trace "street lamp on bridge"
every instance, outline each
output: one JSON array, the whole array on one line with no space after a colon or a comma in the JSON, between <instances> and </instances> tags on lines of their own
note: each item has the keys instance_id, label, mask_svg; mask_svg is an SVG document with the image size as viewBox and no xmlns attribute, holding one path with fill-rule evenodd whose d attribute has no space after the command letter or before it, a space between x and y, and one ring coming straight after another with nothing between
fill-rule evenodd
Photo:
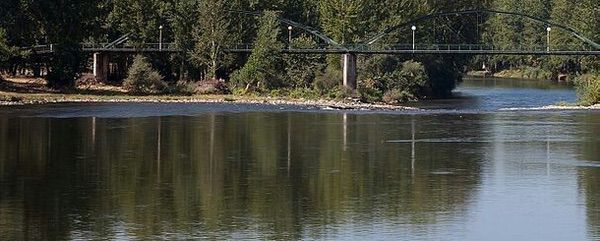
<instances>
[{"instance_id":1,"label":"street lamp on bridge","mask_svg":"<svg viewBox=\"0 0 600 241\"><path fill-rule=\"evenodd\" d=\"M162 35L163 25L160 25L159 28L159 50L162 50Z\"/></svg>"},{"instance_id":2,"label":"street lamp on bridge","mask_svg":"<svg viewBox=\"0 0 600 241\"><path fill-rule=\"evenodd\" d=\"M413 25L411 28L412 32L412 49L414 50L416 49L415 42L415 33L417 29L417 27Z\"/></svg>"},{"instance_id":3,"label":"street lamp on bridge","mask_svg":"<svg viewBox=\"0 0 600 241\"><path fill-rule=\"evenodd\" d=\"M550 29L552 28L548 26L546 29L547 33L547 52L550 52L550 33L552 29Z\"/></svg>"},{"instance_id":4,"label":"street lamp on bridge","mask_svg":"<svg viewBox=\"0 0 600 241\"><path fill-rule=\"evenodd\" d=\"M292 26L288 26L288 48L291 49L292 36L292 32L293 28Z\"/></svg>"}]
</instances>

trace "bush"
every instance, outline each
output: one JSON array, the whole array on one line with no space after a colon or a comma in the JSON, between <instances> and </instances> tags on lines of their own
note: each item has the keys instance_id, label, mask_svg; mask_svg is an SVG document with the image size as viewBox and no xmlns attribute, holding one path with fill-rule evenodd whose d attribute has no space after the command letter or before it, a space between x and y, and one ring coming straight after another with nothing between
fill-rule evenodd
<instances>
[{"instance_id":1,"label":"bush","mask_svg":"<svg viewBox=\"0 0 600 241\"><path fill-rule=\"evenodd\" d=\"M289 96L290 98L299 99L319 99L320 94L316 91L312 89L308 88L295 88L291 90L290 89Z\"/></svg>"},{"instance_id":2,"label":"bush","mask_svg":"<svg viewBox=\"0 0 600 241\"><path fill-rule=\"evenodd\" d=\"M372 79L368 79L364 81L359 83L358 90L359 95L362 102L370 103L377 102L381 101L383 96L383 91L381 90L382 88L377 87L378 84L381 84L377 81Z\"/></svg>"},{"instance_id":3,"label":"bush","mask_svg":"<svg viewBox=\"0 0 600 241\"><path fill-rule=\"evenodd\" d=\"M231 92L229 88L225 83L224 81L220 80L205 80L207 81L202 81L195 84L193 88L194 93L199 94L230 94Z\"/></svg>"},{"instance_id":4,"label":"bush","mask_svg":"<svg viewBox=\"0 0 600 241\"><path fill-rule=\"evenodd\" d=\"M342 74L341 71L337 70L328 69L324 72L318 73L313 84L315 89L321 93L322 94L324 94L328 92L342 83L342 77L341 79Z\"/></svg>"},{"instance_id":5,"label":"bush","mask_svg":"<svg viewBox=\"0 0 600 241\"><path fill-rule=\"evenodd\" d=\"M134 94L156 94L160 93L165 90L167 86L162 77L155 69L153 69L150 63L147 59L140 55L137 55L134 60L133 63L129 69L127 78L124 80L123 87L130 92Z\"/></svg>"},{"instance_id":6,"label":"bush","mask_svg":"<svg viewBox=\"0 0 600 241\"><path fill-rule=\"evenodd\" d=\"M370 58L367 62L362 65L367 74L359 83L358 87L360 95L361 101L366 102L376 102L383 101L387 103L395 103L418 99L424 97L427 91L429 79L424 67L420 62L408 61L400 63L393 57L386 57Z\"/></svg>"},{"instance_id":7,"label":"bush","mask_svg":"<svg viewBox=\"0 0 600 241\"><path fill-rule=\"evenodd\" d=\"M393 89L388 91L384 94L382 98L383 102L390 104L396 104L416 99L414 95L406 90Z\"/></svg>"},{"instance_id":8,"label":"bush","mask_svg":"<svg viewBox=\"0 0 600 241\"><path fill-rule=\"evenodd\" d=\"M524 67L515 69L504 70L500 72L495 74L496 77L509 78L534 79L537 80L547 80L551 79L553 75L551 71L546 70L536 67L532 67L526 66L528 67Z\"/></svg>"},{"instance_id":9,"label":"bush","mask_svg":"<svg viewBox=\"0 0 600 241\"><path fill-rule=\"evenodd\" d=\"M576 78L575 83L577 87L577 90L580 104L585 105L592 105L600 103L600 74L586 74Z\"/></svg>"},{"instance_id":10,"label":"bush","mask_svg":"<svg viewBox=\"0 0 600 241\"><path fill-rule=\"evenodd\" d=\"M348 87L338 85L331 89L327 92L327 97L333 99L342 99L350 97L355 97L356 95L356 91Z\"/></svg>"},{"instance_id":11,"label":"bush","mask_svg":"<svg viewBox=\"0 0 600 241\"><path fill-rule=\"evenodd\" d=\"M164 93L171 95L185 95L189 96L194 94L195 92L195 88L196 84L192 82L180 81L177 82L171 85L169 85L164 89Z\"/></svg>"}]
</instances>

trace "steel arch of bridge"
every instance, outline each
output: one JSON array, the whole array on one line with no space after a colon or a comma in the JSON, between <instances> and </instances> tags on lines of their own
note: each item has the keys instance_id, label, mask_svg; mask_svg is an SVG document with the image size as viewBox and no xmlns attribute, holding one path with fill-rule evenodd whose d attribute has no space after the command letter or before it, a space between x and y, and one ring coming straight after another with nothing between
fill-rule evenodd
<instances>
[{"instance_id":1,"label":"steel arch of bridge","mask_svg":"<svg viewBox=\"0 0 600 241\"><path fill-rule=\"evenodd\" d=\"M288 24L290 26L301 29L313 35L322 40L329 45L343 50L343 46L338 43L334 40L325 34L322 33L318 30L313 27L308 26L291 20L280 17L278 17L278 21L282 23ZM239 10L230 10L230 12L253 16L261 16L262 12L241 11Z\"/></svg>"},{"instance_id":2,"label":"steel arch of bridge","mask_svg":"<svg viewBox=\"0 0 600 241\"><path fill-rule=\"evenodd\" d=\"M485 9L479 9L475 10L466 10L447 12L435 13L416 18L389 28L366 41L363 42L363 44L371 45L390 33L400 29L402 29L420 22L440 17L452 15L458 15L475 14L473 13L482 14L496 14L514 16L522 17L530 20L536 22L544 24L551 27L555 27L560 29L570 34L576 38L582 41L591 45L596 49L600 49L600 44L599 44L584 36L573 28L552 22L548 20L525 14L521 13L502 11L493 10Z\"/></svg>"}]
</instances>

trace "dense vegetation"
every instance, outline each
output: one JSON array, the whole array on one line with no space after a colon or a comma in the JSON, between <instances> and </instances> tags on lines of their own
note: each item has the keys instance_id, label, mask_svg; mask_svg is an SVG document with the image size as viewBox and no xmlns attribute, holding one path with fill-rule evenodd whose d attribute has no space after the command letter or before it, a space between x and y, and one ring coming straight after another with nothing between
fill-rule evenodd
<instances>
[{"instance_id":1,"label":"dense vegetation","mask_svg":"<svg viewBox=\"0 0 600 241\"><path fill-rule=\"evenodd\" d=\"M183 52L169 55L151 54L147 57L167 82L213 80L224 79L232 86L247 92L270 93L274 90L301 89L321 95L338 95L347 91L337 86L341 83L340 55L286 55L279 53L282 48L315 46L324 42L315 36L296 28L292 31L292 41L288 43L287 26L277 21L278 17L289 19L315 28L342 44L362 43L377 33L407 21L430 13L469 9L489 9L524 13L571 27L595 42L600 42L600 14L596 0L569 1L565 0L430 1L420 0L385 1L381 0L312 0L298 1L264 0L257 1L237 0L230 1L220 0L77 0L57 1L35 0L5 0L0 2L0 55L0 71L14 75L20 71L29 70L36 76L40 75L40 69L46 69L48 82L52 87L72 86L89 65L86 54L82 53L80 42L109 42L130 33L129 43L135 45L159 42L159 26L163 26L163 41L175 43ZM526 76L555 77L561 74L577 75L598 73L600 62L597 57L491 56L470 57L466 56L441 57L437 56L359 56L359 93L349 93L363 99L377 101L385 99L397 101L429 97L442 97L450 94L459 76L467 68L479 70L484 63L493 72L525 69L531 73ZM546 45L546 25L525 18L491 14L446 16L417 23L417 42L429 44L475 44L484 43L499 46ZM574 45L590 47L563 31L552 30L551 46ZM383 37L379 43L411 43L411 28L401 28ZM238 43L253 43L256 48L249 56L228 54L223 51L226 47ZM14 48L53 43L56 51L53 55L37 55L26 49ZM259 16L244 14L232 10L263 13ZM121 71L117 83L126 78L126 71ZM124 58L128 67L134 58Z\"/></svg>"}]
</instances>

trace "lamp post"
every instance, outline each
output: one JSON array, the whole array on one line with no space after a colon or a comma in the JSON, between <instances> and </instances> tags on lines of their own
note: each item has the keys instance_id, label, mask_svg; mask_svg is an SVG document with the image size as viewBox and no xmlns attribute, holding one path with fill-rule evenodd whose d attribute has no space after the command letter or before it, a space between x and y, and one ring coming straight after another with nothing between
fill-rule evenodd
<instances>
[{"instance_id":1,"label":"lamp post","mask_svg":"<svg viewBox=\"0 0 600 241\"><path fill-rule=\"evenodd\" d=\"M412 46L413 52L416 48L415 43L415 33L417 29L417 27L413 25L411 28L412 30Z\"/></svg>"},{"instance_id":2,"label":"lamp post","mask_svg":"<svg viewBox=\"0 0 600 241\"><path fill-rule=\"evenodd\" d=\"M159 27L159 50L162 50L162 33L163 27L161 24Z\"/></svg>"},{"instance_id":3,"label":"lamp post","mask_svg":"<svg viewBox=\"0 0 600 241\"><path fill-rule=\"evenodd\" d=\"M550 33L552 29L550 28L552 27L547 27L546 32L547 30L547 52L550 52Z\"/></svg>"},{"instance_id":4,"label":"lamp post","mask_svg":"<svg viewBox=\"0 0 600 241\"><path fill-rule=\"evenodd\" d=\"M292 36L292 32L293 28L292 26L288 26L288 48L291 49Z\"/></svg>"}]
</instances>

